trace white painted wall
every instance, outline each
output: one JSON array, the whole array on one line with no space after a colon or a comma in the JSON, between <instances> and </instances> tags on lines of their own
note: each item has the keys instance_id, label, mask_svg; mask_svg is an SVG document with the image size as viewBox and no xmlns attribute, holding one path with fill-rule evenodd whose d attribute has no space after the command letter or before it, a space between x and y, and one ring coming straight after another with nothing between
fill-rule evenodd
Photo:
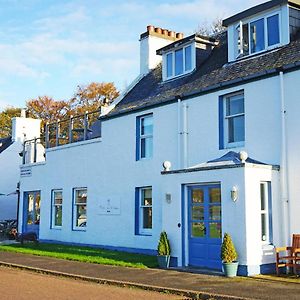
<instances>
[{"instance_id":1,"label":"white painted wall","mask_svg":"<svg viewBox=\"0 0 300 300\"><path fill-rule=\"evenodd\" d=\"M258 191L260 180L272 180L273 194L274 240L276 244L282 242L279 192L278 177L274 172L269 171L247 169L243 174L241 169L215 171L186 175L160 175L162 161L169 160L175 165L178 160L177 153L177 103L164 106L103 121L102 139L74 144L48 150L46 164L32 165L32 176L21 178L21 191L41 190L42 199L40 233L40 239L155 250L160 231L166 229L170 237L174 255L181 261L181 233L177 225L181 219L180 211L181 184L220 181L222 186L223 208L223 229L231 233L237 246L241 263L252 265L274 262L273 248L263 248L260 242L258 205L260 201ZM220 156L231 150L237 151L246 150L252 158L271 164L280 164L280 104L279 75L269 78L185 100L188 106L188 164L191 166ZM290 197L292 210L291 219L291 226L294 232L300 232L300 222L297 216L299 205L298 175L300 171L300 163L297 157L299 130L298 105L299 85L295 84L300 79L300 72L296 71L285 75L286 94L288 110L289 165L290 183ZM244 147L219 150L218 104L219 96L236 91L244 89L245 96L246 140ZM135 187L153 186L153 236L139 236L134 234ZM154 152L151 160L135 161L136 129L136 117L153 112L154 121L153 138ZM72 231L72 189L76 187L88 187L88 198L87 227L85 232ZM61 230L50 229L51 189L63 188L63 226ZM121 214L116 216L98 215L99 199L115 199L121 202ZM235 205L229 198L232 185L239 185L241 198ZM169 207L164 200L165 193L172 193L173 200Z\"/></svg>"},{"instance_id":2,"label":"white painted wall","mask_svg":"<svg viewBox=\"0 0 300 300\"><path fill-rule=\"evenodd\" d=\"M0 154L0 192L6 195L16 191L17 187L17 183L19 182L20 172L19 168L22 163L22 159L19 154L22 151L23 147L22 143L25 137L28 139L32 139L40 136L40 125L41 121L39 120L28 118L16 117L12 119L12 140L15 142ZM4 196L0 196L0 220L9 219L16 219L17 209L17 196L15 193L14 195Z\"/></svg>"}]
</instances>

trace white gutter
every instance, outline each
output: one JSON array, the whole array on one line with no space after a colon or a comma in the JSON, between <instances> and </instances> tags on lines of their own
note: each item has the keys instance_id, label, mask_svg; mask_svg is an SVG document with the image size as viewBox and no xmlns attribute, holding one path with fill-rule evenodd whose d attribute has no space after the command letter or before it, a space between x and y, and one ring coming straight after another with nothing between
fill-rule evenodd
<instances>
[{"instance_id":1,"label":"white gutter","mask_svg":"<svg viewBox=\"0 0 300 300\"><path fill-rule=\"evenodd\" d=\"M188 107L187 103L184 103L183 106L183 127L182 133L183 137L183 167L186 168L188 167L188 112L187 114Z\"/></svg>"},{"instance_id":2,"label":"white gutter","mask_svg":"<svg viewBox=\"0 0 300 300\"><path fill-rule=\"evenodd\" d=\"M177 109L177 121L178 131L177 148L177 169L181 169L181 137L182 133L181 128L181 100L179 97L177 103L178 104Z\"/></svg>"},{"instance_id":3,"label":"white gutter","mask_svg":"<svg viewBox=\"0 0 300 300\"><path fill-rule=\"evenodd\" d=\"M290 207L289 203L288 178L288 167L287 148L286 125L286 120L285 99L284 80L282 70L279 74L280 80L280 88L281 110L281 156L280 171L281 193L283 213L283 223L284 227L283 238L286 245L290 245L290 234L291 236L290 227Z\"/></svg>"}]
</instances>

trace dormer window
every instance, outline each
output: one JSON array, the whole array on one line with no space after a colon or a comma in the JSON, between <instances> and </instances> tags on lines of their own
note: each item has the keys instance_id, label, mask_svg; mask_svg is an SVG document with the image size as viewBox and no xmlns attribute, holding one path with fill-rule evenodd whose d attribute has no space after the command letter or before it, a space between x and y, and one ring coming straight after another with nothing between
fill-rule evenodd
<instances>
[{"instance_id":1,"label":"dormer window","mask_svg":"<svg viewBox=\"0 0 300 300\"><path fill-rule=\"evenodd\" d=\"M188 45L179 49L171 51L165 54L166 59L165 60L166 79L170 79L178 76L186 74L192 71L193 70L192 63L193 59L192 58L192 45Z\"/></svg>"},{"instance_id":2,"label":"dormer window","mask_svg":"<svg viewBox=\"0 0 300 300\"><path fill-rule=\"evenodd\" d=\"M250 54L254 54L262 51L271 49L276 46L280 44L280 27L279 22L280 16L278 12L276 14L265 16L261 18L252 20L245 22L240 22L236 27L235 37L236 43L236 56L237 58L245 56Z\"/></svg>"}]
</instances>

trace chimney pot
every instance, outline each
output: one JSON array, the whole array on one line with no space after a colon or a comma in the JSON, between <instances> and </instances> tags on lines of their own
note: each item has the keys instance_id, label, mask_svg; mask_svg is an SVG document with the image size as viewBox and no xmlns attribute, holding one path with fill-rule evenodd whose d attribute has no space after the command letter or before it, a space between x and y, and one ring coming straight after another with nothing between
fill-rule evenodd
<instances>
[{"instance_id":1,"label":"chimney pot","mask_svg":"<svg viewBox=\"0 0 300 300\"><path fill-rule=\"evenodd\" d=\"M156 27L155 30L156 33L161 34L162 33L162 29L160 27Z\"/></svg>"},{"instance_id":2,"label":"chimney pot","mask_svg":"<svg viewBox=\"0 0 300 300\"><path fill-rule=\"evenodd\" d=\"M162 34L167 36L168 34L168 30L166 29L162 29Z\"/></svg>"},{"instance_id":3,"label":"chimney pot","mask_svg":"<svg viewBox=\"0 0 300 300\"><path fill-rule=\"evenodd\" d=\"M183 37L183 33L176 33L176 38L178 39L182 39Z\"/></svg>"},{"instance_id":4,"label":"chimney pot","mask_svg":"<svg viewBox=\"0 0 300 300\"><path fill-rule=\"evenodd\" d=\"M169 38L170 37L175 37L175 32L173 31L168 31Z\"/></svg>"},{"instance_id":5,"label":"chimney pot","mask_svg":"<svg viewBox=\"0 0 300 300\"><path fill-rule=\"evenodd\" d=\"M154 26L152 25L148 25L147 28L148 33L149 32L153 32L154 30Z\"/></svg>"}]
</instances>

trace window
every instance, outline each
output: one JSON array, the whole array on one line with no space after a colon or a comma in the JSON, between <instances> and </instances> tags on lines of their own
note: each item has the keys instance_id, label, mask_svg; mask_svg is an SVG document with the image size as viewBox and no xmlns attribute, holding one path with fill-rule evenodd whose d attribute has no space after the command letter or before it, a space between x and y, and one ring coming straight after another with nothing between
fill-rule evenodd
<instances>
[{"instance_id":1,"label":"window","mask_svg":"<svg viewBox=\"0 0 300 300\"><path fill-rule=\"evenodd\" d=\"M270 182L261 182L260 185L260 192L261 212L261 241L267 243L272 243L272 226L271 209L272 205L271 202L271 198L270 194L271 186Z\"/></svg>"},{"instance_id":2,"label":"window","mask_svg":"<svg viewBox=\"0 0 300 300\"><path fill-rule=\"evenodd\" d=\"M179 49L166 54L166 67L165 65L167 79L168 79L182 75L192 71L193 67L192 52L192 44L187 46Z\"/></svg>"},{"instance_id":3,"label":"window","mask_svg":"<svg viewBox=\"0 0 300 300\"><path fill-rule=\"evenodd\" d=\"M73 196L74 200L73 219L73 229L80 230L80 229L84 230L87 225L87 189L85 188L75 188L74 191Z\"/></svg>"},{"instance_id":4,"label":"window","mask_svg":"<svg viewBox=\"0 0 300 300\"><path fill-rule=\"evenodd\" d=\"M236 57L240 57L260 52L274 46L280 44L280 38L279 13L271 15L255 20L251 21L247 23L240 22L237 26L235 32L235 36L236 46L235 44L236 52Z\"/></svg>"},{"instance_id":5,"label":"window","mask_svg":"<svg viewBox=\"0 0 300 300\"><path fill-rule=\"evenodd\" d=\"M300 10L295 8L290 7L289 10L289 21L290 37L290 41L295 41L293 40L297 39L297 35L299 35L300 31Z\"/></svg>"},{"instance_id":6,"label":"window","mask_svg":"<svg viewBox=\"0 0 300 300\"><path fill-rule=\"evenodd\" d=\"M224 120L223 122L224 129L223 127L224 132L222 133L224 140L225 147L234 147L243 146L245 139L245 123L244 100L244 92L228 95L223 98L222 109L225 113L223 115Z\"/></svg>"},{"instance_id":7,"label":"window","mask_svg":"<svg viewBox=\"0 0 300 300\"><path fill-rule=\"evenodd\" d=\"M150 236L152 229L152 188L150 187L145 187L141 188L137 188L136 191L136 198L137 196L136 203L137 201L136 210L136 234L149 234Z\"/></svg>"},{"instance_id":8,"label":"window","mask_svg":"<svg viewBox=\"0 0 300 300\"><path fill-rule=\"evenodd\" d=\"M137 160L143 159L147 159L152 158L153 152L153 115L151 114L140 117L137 118Z\"/></svg>"},{"instance_id":9,"label":"window","mask_svg":"<svg viewBox=\"0 0 300 300\"><path fill-rule=\"evenodd\" d=\"M52 228L59 227L63 226L62 225L62 213L63 197L62 190L53 190L52 193Z\"/></svg>"}]
</instances>

